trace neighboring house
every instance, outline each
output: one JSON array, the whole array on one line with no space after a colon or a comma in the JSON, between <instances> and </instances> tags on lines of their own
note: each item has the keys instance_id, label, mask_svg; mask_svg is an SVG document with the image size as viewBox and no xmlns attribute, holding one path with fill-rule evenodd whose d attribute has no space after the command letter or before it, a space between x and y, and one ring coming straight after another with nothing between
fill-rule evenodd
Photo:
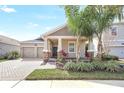
<instances>
[{"instance_id":1,"label":"neighboring house","mask_svg":"<svg viewBox=\"0 0 124 93\"><path fill-rule=\"evenodd\" d=\"M115 23L109 28L111 29L109 29L104 33L103 38L103 42L108 49L108 53L112 55L118 56L120 58L124 58L124 22L118 22L120 23ZM107 43L107 47L106 45Z\"/></svg>"},{"instance_id":2,"label":"neighboring house","mask_svg":"<svg viewBox=\"0 0 124 93\"><path fill-rule=\"evenodd\" d=\"M25 41L20 42L21 46L21 56L27 58L42 58L43 56L44 42L44 40L40 38L36 38L38 39Z\"/></svg>"},{"instance_id":3,"label":"neighboring house","mask_svg":"<svg viewBox=\"0 0 124 93\"><path fill-rule=\"evenodd\" d=\"M20 42L14 39L10 38L9 38L5 36L0 35L0 55L4 55L9 52L14 51L16 51L20 53Z\"/></svg>"}]
</instances>

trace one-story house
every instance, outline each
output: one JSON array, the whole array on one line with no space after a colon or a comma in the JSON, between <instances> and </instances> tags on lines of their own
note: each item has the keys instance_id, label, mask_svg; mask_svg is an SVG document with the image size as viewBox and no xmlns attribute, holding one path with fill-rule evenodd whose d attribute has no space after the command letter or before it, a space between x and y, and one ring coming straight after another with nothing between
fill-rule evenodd
<instances>
[{"instance_id":1,"label":"one-story house","mask_svg":"<svg viewBox=\"0 0 124 93\"><path fill-rule=\"evenodd\" d=\"M40 55L42 59L45 54L45 53L49 53L49 57L55 57L59 56L59 52L62 50L63 50L67 53L69 58L75 58L76 56L76 52L77 48L76 39L77 37L73 35L69 28L68 28L66 24L65 24L47 32L40 37L42 40L38 42L30 41L32 42L27 41L21 42L21 49L24 49L21 51L24 51L22 55L24 56L22 57L38 57L38 52L39 50L37 48L37 52L32 52L35 50L34 47L40 47L40 49L42 53ZM120 23L115 23L108 29L106 31L103 35L103 39L104 47L108 47L106 49L108 50L109 54L117 56L120 58L124 58L124 26L124 22L118 22ZM90 44L89 49L88 48L88 41L86 37L81 37L80 42L80 57L83 58L84 58L87 50L92 50L94 51L94 57L97 53L97 45L98 41L96 37L94 36L92 44ZM28 46L27 48L23 47L24 43ZM36 46L36 44L38 44L41 46ZM31 45L32 43L33 45L33 46ZM26 50L26 54L25 52ZM30 43L30 46L29 44ZM33 48L30 48L31 47Z\"/></svg>"}]
</instances>

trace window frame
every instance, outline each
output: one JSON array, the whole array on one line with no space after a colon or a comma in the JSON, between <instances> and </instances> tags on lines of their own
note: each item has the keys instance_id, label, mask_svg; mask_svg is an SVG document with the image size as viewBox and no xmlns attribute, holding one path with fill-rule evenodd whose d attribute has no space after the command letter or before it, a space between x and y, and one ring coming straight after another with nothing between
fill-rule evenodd
<instances>
[{"instance_id":1,"label":"window frame","mask_svg":"<svg viewBox=\"0 0 124 93\"><path fill-rule=\"evenodd\" d=\"M112 36L118 36L118 26L112 26L110 30L111 37ZM116 35L113 35L112 32L112 28L116 28Z\"/></svg>"},{"instance_id":2,"label":"window frame","mask_svg":"<svg viewBox=\"0 0 124 93\"><path fill-rule=\"evenodd\" d=\"M75 41L69 41L68 44L68 53L76 53L76 45ZM70 44L73 43L74 45L74 52L71 52L70 49Z\"/></svg>"}]
</instances>

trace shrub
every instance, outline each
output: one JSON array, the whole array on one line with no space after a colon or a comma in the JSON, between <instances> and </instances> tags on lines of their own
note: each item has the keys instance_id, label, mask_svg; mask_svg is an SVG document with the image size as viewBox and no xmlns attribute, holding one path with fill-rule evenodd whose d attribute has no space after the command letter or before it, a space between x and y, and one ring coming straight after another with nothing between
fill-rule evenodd
<instances>
[{"instance_id":1,"label":"shrub","mask_svg":"<svg viewBox=\"0 0 124 93\"><path fill-rule=\"evenodd\" d=\"M111 61L107 63L105 63L105 71L110 72L120 72L121 70L121 68L117 62Z\"/></svg>"},{"instance_id":2,"label":"shrub","mask_svg":"<svg viewBox=\"0 0 124 93\"><path fill-rule=\"evenodd\" d=\"M71 62L69 62L65 64L64 69L67 70L72 71L76 71L87 72L95 70L94 69L93 65L90 64L92 63L87 63L81 62L77 63Z\"/></svg>"},{"instance_id":3,"label":"shrub","mask_svg":"<svg viewBox=\"0 0 124 93\"><path fill-rule=\"evenodd\" d=\"M11 60L12 59L16 59L20 57L19 53L17 51L13 51L8 53L7 53L5 58Z\"/></svg>"},{"instance_id":4,"label":"shrub","mask_svg":"<svg viewBox=\"0 0 124 93\"><path fill-rule=\"evenodd\" d=\"M90 63L92 64L95 70L100 70L101 71L105 70L105 62L96 62L98 61Z\"/></svg>"},{"instance_id":5,"label":"shrub","mask_svg":"<svg viewBox=\"0 0 124 93\"><path fill-rule=\"evenodd\" d=\"M72 71L76 71L76 63L72 62L68 62L64 65L64 69L67 70Z\"/></svg>"},{"instance_id":6,"label":"shrub","mask_svg":"<svg viewBox=\"0 0 124 93\"><path fill-rule=\"evenodd\" d=\"M65 64L66 62L66 60L62 58L57 58L57 62Z\"/></svg>"},{"instance_id":7,"label":"shrub","mask_svg":"<svg viewBox=\"0 0 124 93\"><path fill-rule=\"evenodd\" d=\"M6 58L4 56L0 56L0 60L2 60Z\"/></svg>"},{"instance_id":8,"label":"shrub","mask_svg":"<svg viewBox=\"0 0 124 93\"><path fill-rule=\"evenodd\" d=\"M120 59L116 56L112 55L103 55L102 58L103 61L114 60L118 60Z\"/></svg>"},{"instance_id":9,"label":"shrub","mask_svg":"<svg viewBox=\"0 0 124 93\"><path fill-rule=\"evenodd\" d=\"M80 62L76 64L76 69L75 67L76 71L87 72L93 71L94 69L93 65L90 63L88 63Z\"/></svg>"},{"instance_id":10,"label":"shrub","mask_svg":"<svg viewBox=\"0 0 124 93\"><path fill-rule=\"evenodd\" d=\"M87 62L89 63L81 62L77 63L71 62L66 63L64 67L65 70L72 71L86 72L95 71L99 71L114 72L118 72L123 71L121 67L118 65L120 64L115 61L108 61L106 62L91 62L93 63Z\"/></svg>"}]
</instances>

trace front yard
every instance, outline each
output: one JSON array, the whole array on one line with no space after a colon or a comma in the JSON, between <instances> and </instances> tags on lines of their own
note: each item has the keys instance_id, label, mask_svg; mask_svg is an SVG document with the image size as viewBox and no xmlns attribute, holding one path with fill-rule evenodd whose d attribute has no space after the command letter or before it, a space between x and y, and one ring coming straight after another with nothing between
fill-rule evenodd
<instances>
[{"instance_id":1,"label":"front yard","mask_svg":"<svg viewBox=\"0 0 124 93\"><path fill-rule=\"evenodd\" d=\"M0 63L8 60L6 59L2 59L4 60L0 60Z\"/></svg>"},{"instance_id":2,"label":"front yard","mask_svg":"<svg viewBox=\"0 0 124 93\"><path fill-rule=\"evenodd\" d=\"M27 80L84 80L82 79L87 80L124 80L124 72L117 73L117 72L112 73L108 72L97 71L93 72L73 72L67 71L56 69L38 69L36 70L29 75L26 79Z\"/></svg>"}]
</instances>

